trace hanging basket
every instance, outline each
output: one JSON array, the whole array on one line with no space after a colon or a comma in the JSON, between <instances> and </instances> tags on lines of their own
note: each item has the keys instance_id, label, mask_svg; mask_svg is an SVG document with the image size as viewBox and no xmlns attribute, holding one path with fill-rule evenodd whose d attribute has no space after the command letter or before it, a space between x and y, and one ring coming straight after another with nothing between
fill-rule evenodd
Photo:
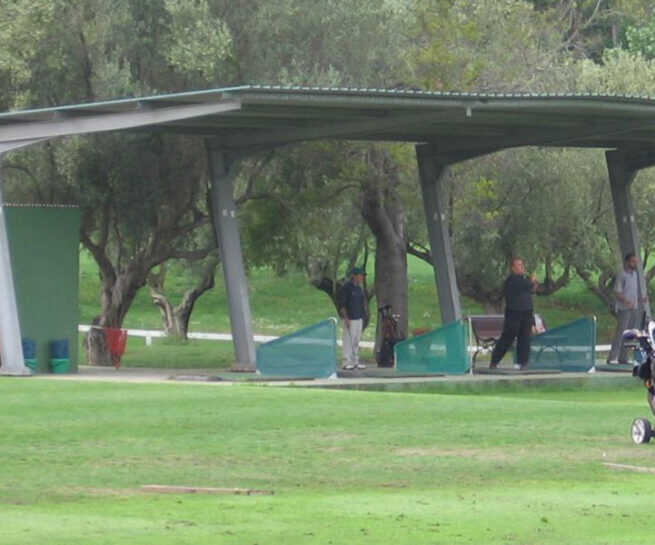
<instances>
[{"instance_id":1,"label":"hanging basket","mask_svg":"<svg viewBox=\"0 0 655 545\"><path fill-rule=\"evenodd\" d=\"M127 330L115 328L104 328L107 345L111 356L112 362L117 369L120 365L121 358L125 351L127 340Z\"/></svg>"}]
</instances>

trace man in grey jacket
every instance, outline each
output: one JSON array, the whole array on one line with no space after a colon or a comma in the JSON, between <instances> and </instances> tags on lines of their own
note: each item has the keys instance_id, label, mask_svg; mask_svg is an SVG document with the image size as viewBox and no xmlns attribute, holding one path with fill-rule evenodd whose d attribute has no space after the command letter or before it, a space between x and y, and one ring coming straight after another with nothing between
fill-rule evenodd
<instances>
[{"instance_id":1,"label":"man in grey jacket","mask_svg":"<svg viewBox=\"0 0 655 545\"><path fill-rule=\"evenodd\" d=\"M647 299L641 293L638 271L638 261L635 253L629 253L625 256L623 269L619 274L616 281L615 291L617 320L617 325L607 362L609 364L628 364L626 349L623 342L623 332L627 329L635 328L640 326L640 317L643 310L643 304Z\"/></svg>"}]
</instances>

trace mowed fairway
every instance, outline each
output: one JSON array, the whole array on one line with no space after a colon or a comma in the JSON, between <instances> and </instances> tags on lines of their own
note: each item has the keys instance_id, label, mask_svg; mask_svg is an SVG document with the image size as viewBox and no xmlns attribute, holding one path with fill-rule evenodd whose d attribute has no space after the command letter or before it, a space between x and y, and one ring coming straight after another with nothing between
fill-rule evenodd
<instances>
[{"instance_id":1,"label":"mowed fairway","mask_svg":"<svg viewBox=\"0 0 655 545\"><path fill-rule=\"evenodd\" d=\"M488 395L442 395L333 391L253 386L89 383L32 379L1 379L0 384L0 428L2 432L0 475L0 544L14 544L237 544L352 543L425 544L642 544L651 542L655 475L613 471L601 465L608 461L655 467L655 445L633 446L628 433L632 418L649 414L640 388L615 391L535 391ZM156 484L272 489L274 496L144 495L138 486Z\"/></svg>"}]
</instances>

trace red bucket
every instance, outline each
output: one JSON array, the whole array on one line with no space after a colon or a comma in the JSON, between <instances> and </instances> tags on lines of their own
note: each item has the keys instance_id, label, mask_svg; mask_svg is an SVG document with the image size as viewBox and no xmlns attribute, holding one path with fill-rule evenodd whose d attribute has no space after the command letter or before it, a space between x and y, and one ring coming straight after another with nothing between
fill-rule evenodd
<instances>
[{"instance_id":1,"label":"red bucket","mask_svg":"<svg viewBox=\"0 0 655 545\"><path fill-rule=\"evenodd\" d=\"M113 363L117 369L120 365L120 360L126 349L127 337L127 330L115 328L104 328L106 341Z\"/></svg>"}]
</instances>

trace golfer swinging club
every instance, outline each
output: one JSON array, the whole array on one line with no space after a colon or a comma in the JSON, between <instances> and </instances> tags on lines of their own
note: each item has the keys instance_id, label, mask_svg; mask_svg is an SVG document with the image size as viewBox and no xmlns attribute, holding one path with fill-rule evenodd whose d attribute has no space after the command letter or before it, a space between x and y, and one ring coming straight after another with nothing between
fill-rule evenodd
<instances>
[{"instance_id":1,"label":"golfer swinging club","mask_svg":"<svg viewBox=\"0 0 655 545\"><path fill-rule=\"evenodd\" d=\"M501 336L495 345L491 358L490 368L497 368L498 364L517 338L518 363L521 369L527 367L530 351L530 340L531 330L534 323L534 315L532 294L537 290L538 282L534 274L529 277L526 274L524 262L521 258L516 257L511 261L510 273L505 282L503 290L506 302L504 326Z\"/></svg>"},{"instance_id":2,"label":"golfer swinging club","mask_svg":"<svg viewBox=\"0 0 655 545\"><path fill-rule=\"evenodd\" d=\"M364 269L359 267L354 267L351 272L351 280L344 285L341 290L340 313L343 320L343 370L366 369L365 365L359 362L359 345L363 328L363 324L366 313L366 298L363 287L364 276L366 273Z\"/></svg>"}]
</instances>

